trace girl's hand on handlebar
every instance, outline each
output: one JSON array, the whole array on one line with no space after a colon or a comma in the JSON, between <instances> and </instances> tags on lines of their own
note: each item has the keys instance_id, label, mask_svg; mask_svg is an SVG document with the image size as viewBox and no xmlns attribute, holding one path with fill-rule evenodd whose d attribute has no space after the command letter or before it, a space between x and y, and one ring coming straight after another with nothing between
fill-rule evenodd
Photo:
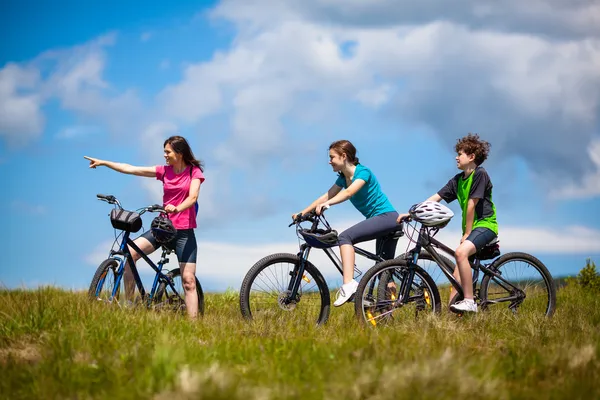
<instances>
[{"instance_id":1,"label":"girl's hand on handlebar","mask_svg":"<svg viewBox=\"0 0 600 400\"><path fill-rule=\"evenodd\" d=\"M409 220L410 218L410 214L406 213L403 213L402 215L401 213L397 219L397 223L399 224L403 222L405 220Z\"/></svg>"},{"instance_id":2,"label":"girl's hand on handlebar","mask_svg":"<svg viewBox=\"0 0 600 400\"><path fill-rule=\"evenodd\" d=\"M170 204L169 204L164 207L164 208L167 213L176 213L178 212L177 207Z\"/></svg>"},{"instance_id":3,"label":"girl's hand on handlebar","mask_svg":"<svg viewBox=\"0 0 600 400\"><path fill-rule=\"evenodd\" d=\"M317 205L315 209L315 211L317 215L321 215L322 211L329 208L330 206L326 203L322 203L318 205Z\"/></svg>"}]
</instances>

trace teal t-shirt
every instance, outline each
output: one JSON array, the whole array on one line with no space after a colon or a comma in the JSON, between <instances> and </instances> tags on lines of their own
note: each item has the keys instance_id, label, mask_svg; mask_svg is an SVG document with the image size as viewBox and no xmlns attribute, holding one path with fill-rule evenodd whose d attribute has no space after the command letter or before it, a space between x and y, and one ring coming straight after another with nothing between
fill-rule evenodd
<instances>
[{"instance_id":1,"label":"teal t-shirt","mask_svg":"<svg viewBox=\"0 0 600 400\"><path fill-rule=\"evenodd\" d=\"M370 169L359 164L356 167L354 175L351 183L359 179L365 180L365 184L361 189L350 198L351 203L367 218L369 218L389 212L393 212L395 210L387 197L382 191L379 183L375 176ZM335 183L339 187L346 188L349 186L344 175L341 173Z\"/></svg>"}]
</instances>

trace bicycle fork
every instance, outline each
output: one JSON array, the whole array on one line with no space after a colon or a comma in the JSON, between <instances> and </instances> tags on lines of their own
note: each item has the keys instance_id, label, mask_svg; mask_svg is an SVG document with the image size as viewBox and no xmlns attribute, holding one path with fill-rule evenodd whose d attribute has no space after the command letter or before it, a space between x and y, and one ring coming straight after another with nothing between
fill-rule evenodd
<instances>
[{"instance_id":1,"label":"bicycle fork","mask_svg":"<svg viewBox=\"0 0 600 400\"><path fill-rule=\"evenodd\" d=\"M289 304L293 302L298 302L300 298L298 294L302 280L307 281L305 282L310 283L310 278L306 276L304 272L306 263L310 252L310 247L302 247L298 253L299 261L293 270L289 272L291 278L287 290L287 295L281 300L285 305Z\"/></svg>"}]
</instances>

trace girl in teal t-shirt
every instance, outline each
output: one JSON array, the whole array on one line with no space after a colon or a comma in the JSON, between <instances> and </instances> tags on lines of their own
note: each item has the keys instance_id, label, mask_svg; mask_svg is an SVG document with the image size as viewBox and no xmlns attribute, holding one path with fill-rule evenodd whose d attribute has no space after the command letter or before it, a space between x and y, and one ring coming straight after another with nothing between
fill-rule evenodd
<instances>
[{"instance_id":1,"label":"girl in teal t-shirt","mask_svg":"<svg viewBox=\"0 0 600 400\"><path fill-rule=\"evenodd\" d=\"M396 221L398 215L385 194L382 191L378 181L370 169L360 164L356 154L356 149L350 141L340 140L331 144L329 148L329 163L339 175L334 185L324 194L314 201L302 211L302 214L313 211L320 215L323 208L343 202L349 199L354 206L364 215L366 219L342 232L338 237L343 268L343 284L333 305L340 306L349 300L356 291L358 283L353 277L355 259L354 244L379 238L399 228ZM380 255L387 260L394 257L396 241L388 241ZM292 216L294 220L297 213ZM377 243L377 249L381 248Z\"/></svg>"}]
</instances>

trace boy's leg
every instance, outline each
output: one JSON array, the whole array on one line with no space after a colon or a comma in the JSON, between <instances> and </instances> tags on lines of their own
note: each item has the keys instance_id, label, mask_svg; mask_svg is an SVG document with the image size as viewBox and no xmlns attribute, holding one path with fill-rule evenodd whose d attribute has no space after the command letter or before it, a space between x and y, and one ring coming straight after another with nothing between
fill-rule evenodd
<instances>
[{"instance_id":1,"label":"boy's leg","mask_svg":"<svg viewBox=\"0 0 600 400\"><path fill-rule=\"evenodd\" d=\"M459 269L457 266L454 270L453 275L454 277L461 286L462 286L461 280L460 277ZM449 304L450 302L458 292L457 291L454 287L455 286L451 286L451 289L449 299Z\"/></svg>"},{"instance_id":2,"label":"boy's leg","mask_svg":"<svg viewBox=\"0 0 600 400\"><path fill-rule=\"evenodd\" d=\"M470 256L476 253L476 247L471 241L465 240L460 245L455 252L457 264L457 269L459 273L460 281L463 291L465 299L473 299L473 287L472 274L469 259Z\"/></svg>"},{"instance_id":3,"label":"boy's leg","mask_svg":"<svg viewBox=\"0 0 600 400\"><path fill-rule=\"evenodd\" d=\"M469 261L469 257L475 254L480 250L488 243L496 237L496 234L488 228L475 228L467 238L461 244L456 251L457 268L459 272L461 285L464 293L464 300L449 307L454 311L461 312L466 311L477 312L477 305L474 303L472 273Z\"/></svg>"}]
</instances>

